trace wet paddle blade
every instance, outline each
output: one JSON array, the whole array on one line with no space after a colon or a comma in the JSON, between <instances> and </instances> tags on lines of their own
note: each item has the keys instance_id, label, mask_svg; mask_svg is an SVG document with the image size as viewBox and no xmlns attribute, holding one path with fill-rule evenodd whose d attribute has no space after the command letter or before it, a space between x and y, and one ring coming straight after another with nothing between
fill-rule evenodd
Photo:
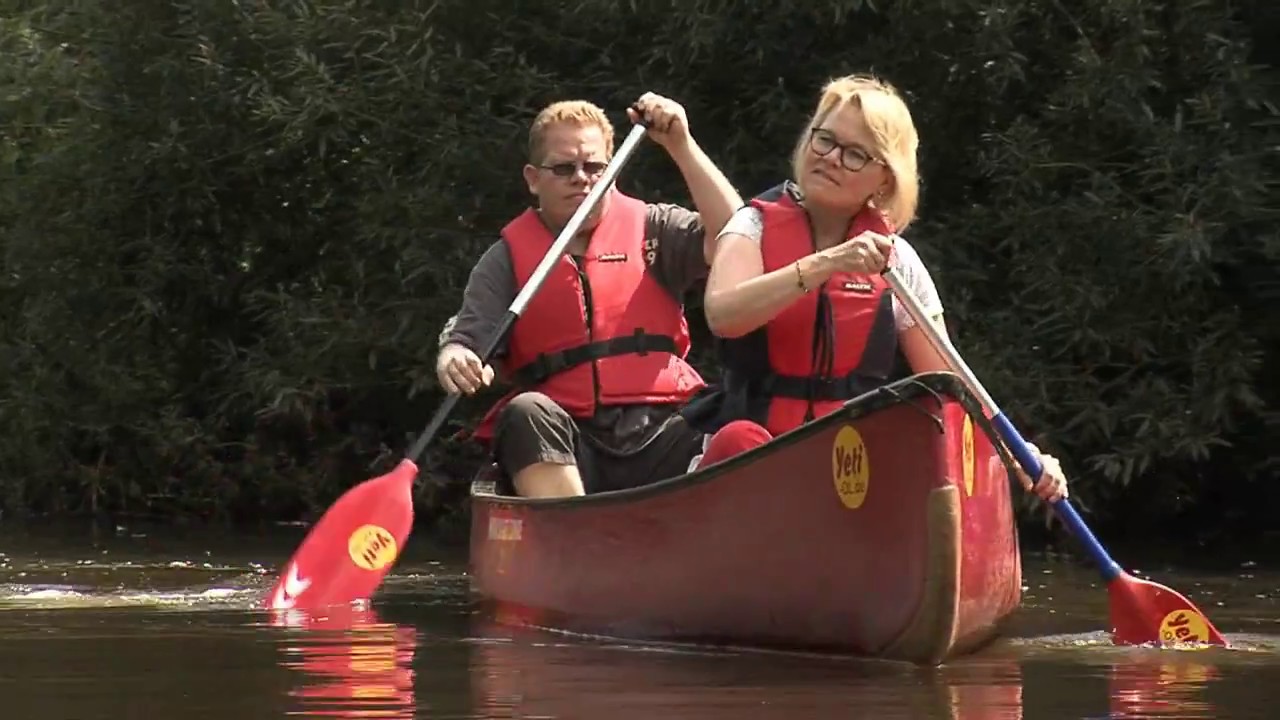
<instances>
[{"instance_id":1,"label":"wet paddle blade","mask_svg":"<svg viewBox=\"0 0 1280 720\"><path fill-rule=\"evenodd\" d=\"M389 473L366 481L350 489L335 502L312 528L283 571L267 602L270 609L309 609L348 603L370 598L395 562L412 529L413 517L412 485L417 473L417 466L405 458Z\"/></svg>"},{"instance_id":2,"label":"wet paddle blade","mask_svg":"<svg viewBox=\"0 0 1280 720\"><path fill-rule=\"evenodd\" d=\"M1225 638L1190 600L1168 587L1123 573L1111 581L1108 586L1113 641L1118 644L1131 645L1149 644L1172 645L1181 643L1196 644L1228 645Z\"/></svg>"}]
</instances>

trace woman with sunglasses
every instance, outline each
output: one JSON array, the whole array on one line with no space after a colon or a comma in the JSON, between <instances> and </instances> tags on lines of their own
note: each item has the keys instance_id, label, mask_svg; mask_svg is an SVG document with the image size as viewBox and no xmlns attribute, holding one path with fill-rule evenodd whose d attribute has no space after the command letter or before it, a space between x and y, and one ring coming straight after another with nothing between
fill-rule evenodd
<instances>
[{"instance_id":1,"label":"woman with sunglasses","mask_svg":"<svg viewBox=\"0 0 1280 720\"><path fill-rule=\"evenodd\" d=\"M940 329L944 310L929 272L910 243L898 235L915 217L919 192L917 161L918 137L911 114L896 89L873 76L853 75L829 81L792 154L793 179L760 196L736 212L719 234L705 293L704 311L711 331L722 339L722 386L690 405L685 414L711 436L699 464L705 467L840 408L850 399L889 382L899 350L914 373L947 370L947 365L880 277L888 258ZM1035 490L1047 500L1065 495L1065 480L1056 459L1044 455L1045 475Z\"/></svg>"}]
</instances>

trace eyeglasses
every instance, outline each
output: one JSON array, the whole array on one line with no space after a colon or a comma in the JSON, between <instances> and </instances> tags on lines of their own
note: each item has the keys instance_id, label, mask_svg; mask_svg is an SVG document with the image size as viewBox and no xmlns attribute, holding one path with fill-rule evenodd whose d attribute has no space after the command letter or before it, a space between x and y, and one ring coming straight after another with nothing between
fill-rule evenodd
<instances>
[{"instance_id":1,"label":"eyeglasses","mask_svg":"<svg viewBox=\"0 0 1280 720\"><path fill-rule=\"evenodd\" d=\"M868 151L857 145L847 145L839 143L831 132L821 128L812 128L809 140L809 145L813 152L819 156L825 156L837 149L841 150L840 158L843 167L853 172L861 171L870 161L883 164L881 160L872 156Z\"/></svg>"},{"instance_id":2,"label":"eyeglasses","mask_svg":"<svg viewBox=\"0 0 1280 720\"><path fill-rule=\"evenodd\" d=\"M568 162L564 162L547 165L539 165L540 168L551 171L556 177L571 177L580 169L589 177L599 176L607 167L608 163L597 161L587 161L582 163Z\"/></svg>"}]
</instances>

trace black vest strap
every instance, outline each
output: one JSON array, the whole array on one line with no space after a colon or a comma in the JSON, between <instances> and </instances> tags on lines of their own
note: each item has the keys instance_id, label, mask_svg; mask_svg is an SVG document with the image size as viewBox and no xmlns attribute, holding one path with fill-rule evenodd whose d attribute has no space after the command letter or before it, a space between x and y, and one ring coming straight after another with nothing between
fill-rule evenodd
<instances>
[{"instance_id":1,"label":"black vest strap","mask_svg":"<svg viewBox=\"0 0 1280 720\"><path fill-rule=\"evenodd\" d=\"M551 353L540 353L536 359L512 372L512 380L519 386L532 387L542 383L552 376L587 362L593 362L606 357L630 354L646 355L650 352L677 354L677 345L675 339L664 335L646 334L642 328L636 328L633 334L584 344Z\"/></svg>"},{"instance_id":2,"label":"black vest strap","mask_svg":"<svg viewBox=\"0 0 1280 720\"><path fill-rule=\"evenodd\" d=\"M852 399L877 386L883 379L868 375L858 369L842 377L798 376L781 375L770 373L761 378L751 382L752 389L763 395L808 400L836 401Z\"/></svg>"}]
</instances>

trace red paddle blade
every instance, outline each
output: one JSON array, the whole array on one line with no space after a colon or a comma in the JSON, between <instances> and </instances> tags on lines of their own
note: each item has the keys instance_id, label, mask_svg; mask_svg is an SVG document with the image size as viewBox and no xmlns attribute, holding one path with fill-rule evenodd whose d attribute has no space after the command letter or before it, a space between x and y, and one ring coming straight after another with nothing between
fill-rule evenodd
<instances>
[{"instance_id":1,"label":"red paddle blade","mask_svg":"<svg viewBox=\"0 0 1280 720\"><path fill-rule=\"evenodd\" d=\"M1109 583L1110 616L1114 643L1134 645L1153 643L1162 645L1187 644L1207 644L1228 646L1228 642L1199 609L1188 599L1170 588L1123 573Z\"/></svg>"},{"instance_id":2,"label":"red paddle blade","mask_svg":"<svg viewBox=\"0 0 1280 720\"><path fill-rule=\"evenodd\" d=\"M413 515L412 485L417 473L417 465L405 458L389 473L366 481L350 489L333 504L310 531L287 565L267 601L267 606L272 609L302 608L307 609L352 602L369 598L394 564L412 529Z\"/></svg>"}]
</instances>

